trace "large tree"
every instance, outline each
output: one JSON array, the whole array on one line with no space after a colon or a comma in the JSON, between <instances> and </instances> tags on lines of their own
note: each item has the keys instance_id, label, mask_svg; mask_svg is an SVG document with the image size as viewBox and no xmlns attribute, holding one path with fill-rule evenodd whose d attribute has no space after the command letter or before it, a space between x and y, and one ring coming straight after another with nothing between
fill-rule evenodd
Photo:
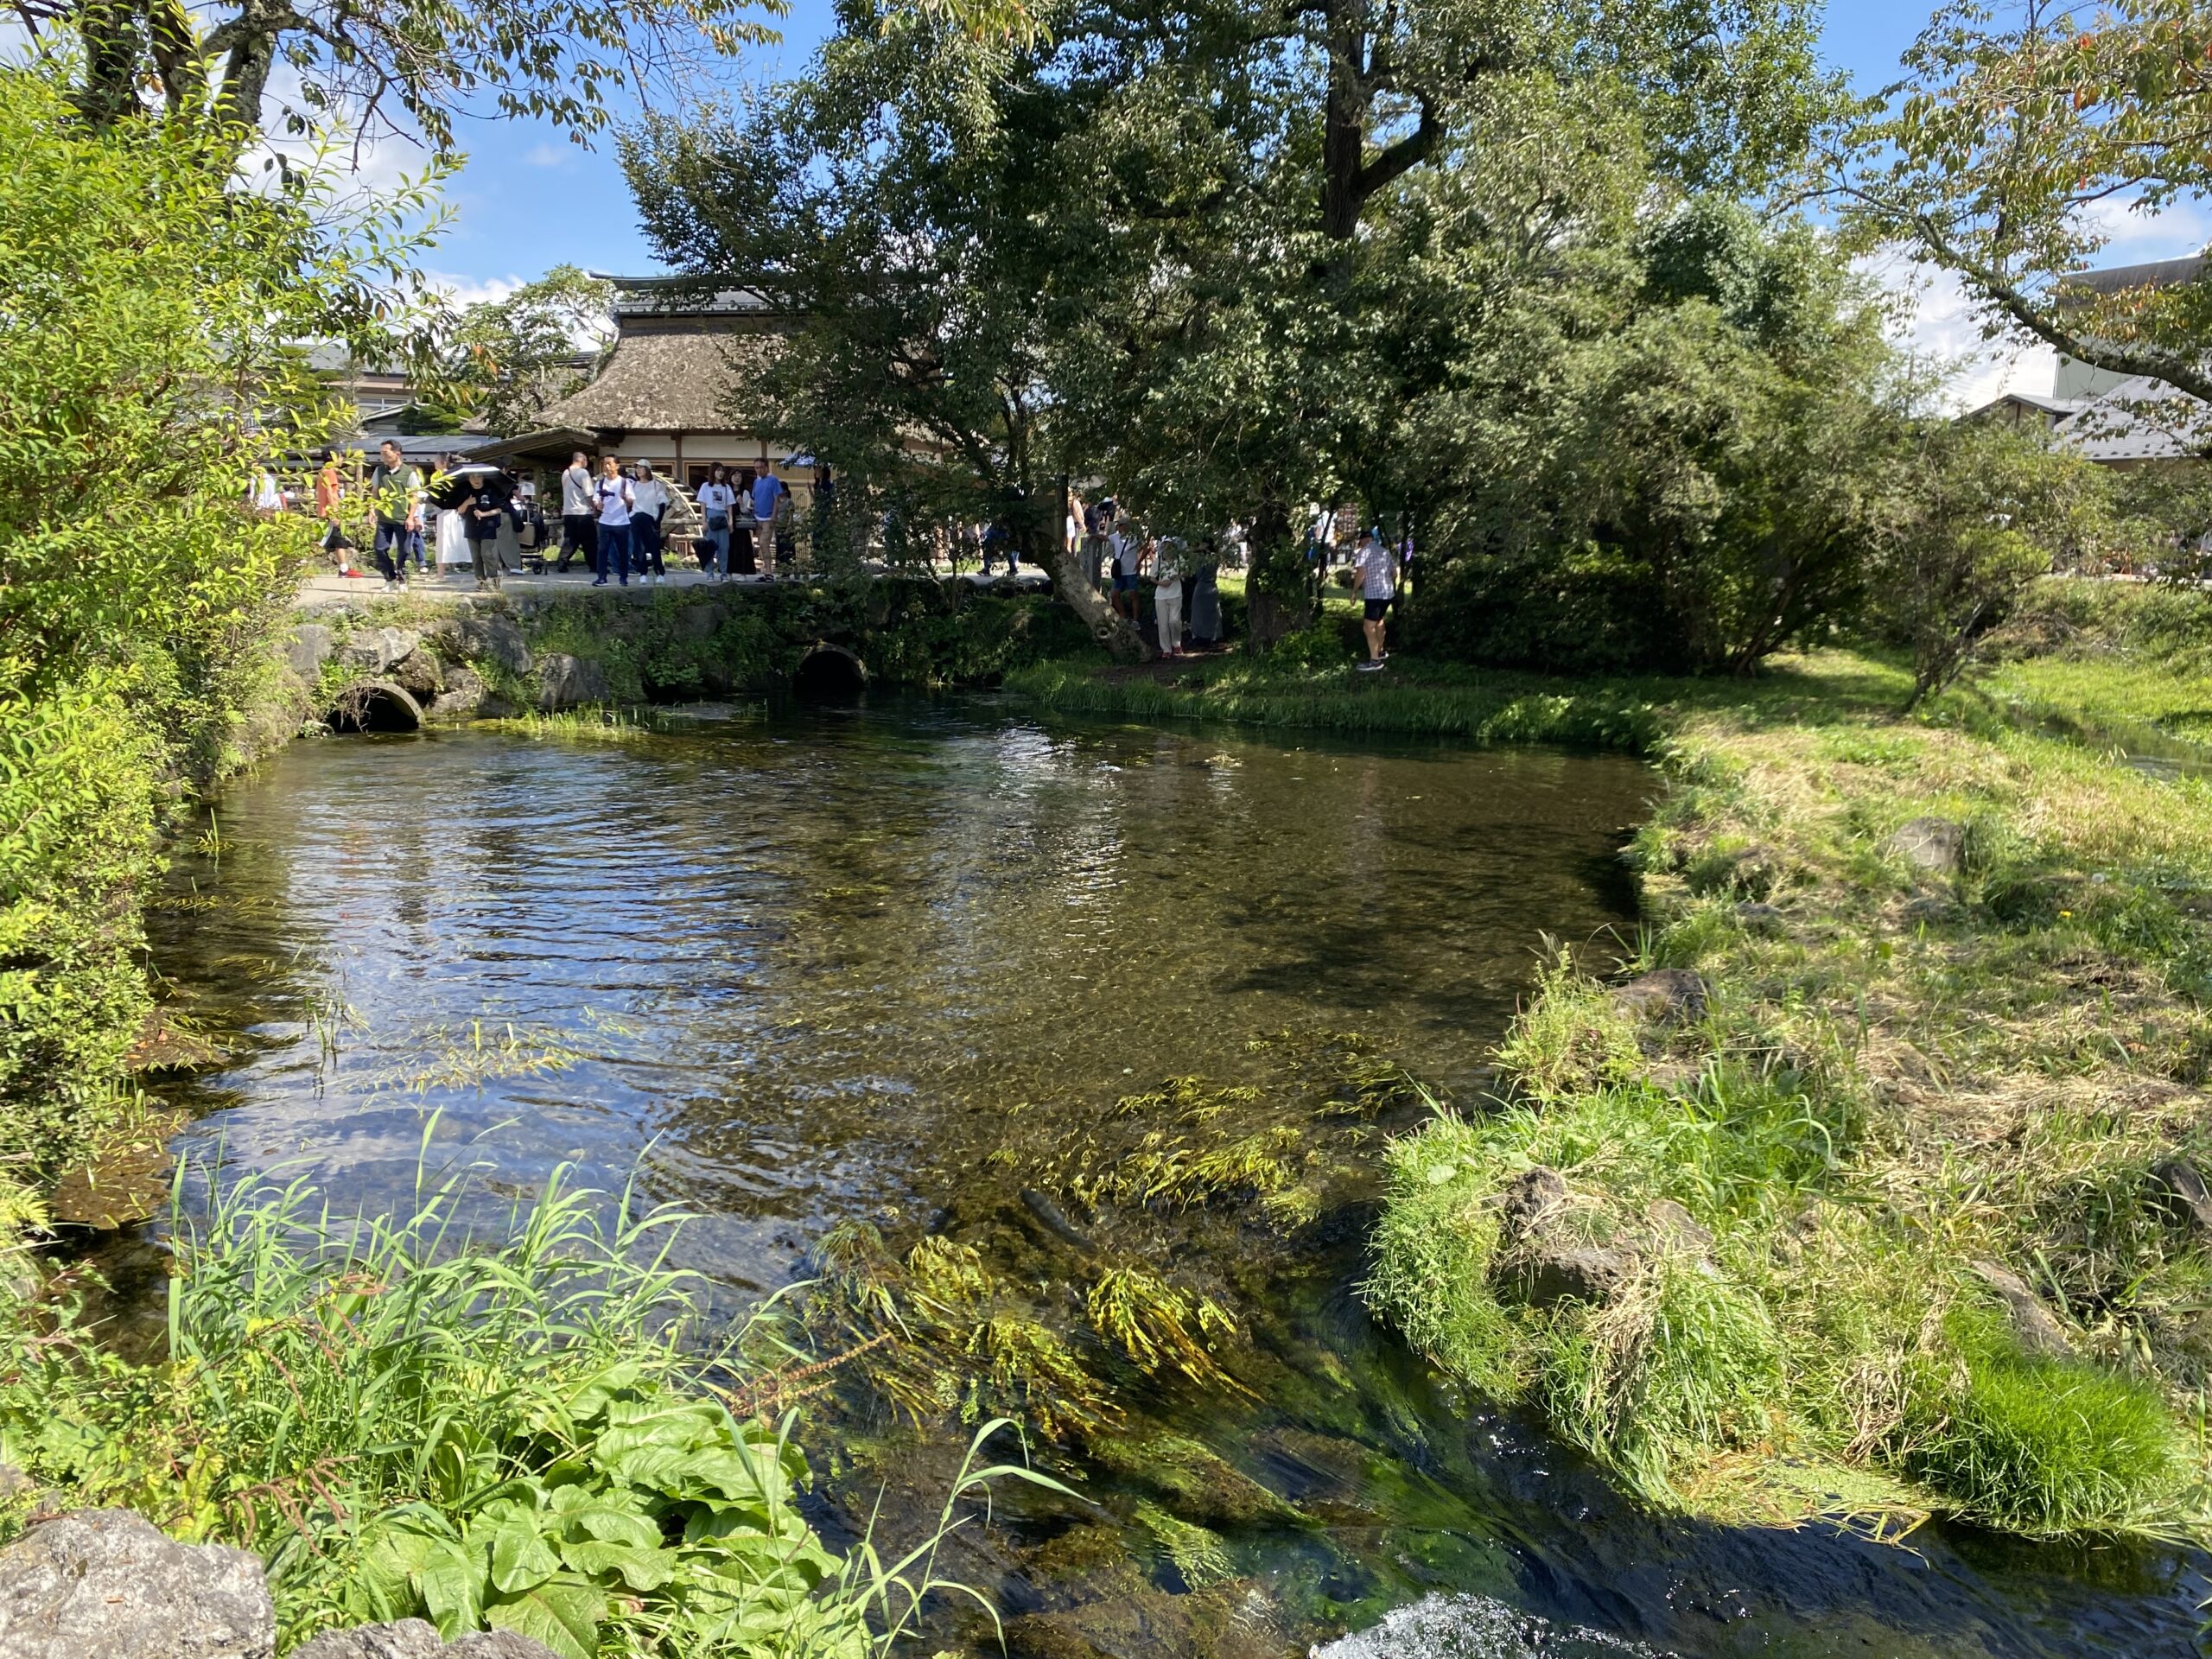
<instances>
[{"instance_id":1,"label":"large tree","mask_svg":"<svg viewBox=\"0 0 2212 1659\"><path fill-rule=\"evenodd\" d=\"M1470 249L1421 247L1437 281L1412 308L1390 217L1423 220L1429 195L1494 171L1527 187L1479 228L1507 245L1561 248L1576 235L1569 184L1543 182L1530 157L1587 150L1572 134L1629 126L1635 149L1667 181L1751 185L1797 150L1831 93L1812 73L1806 20L1789 0L1660 0L1616 7L1454 0L1421 5L1222 0L1164 11L1144 0L1080 0L1044 15L1049 38L987 40L856 0L810 74L734 120L654 123L631 144L631 175L663 253L694 270L772 289L809 319L767 385L795 439L885 460L906 435L926 433L983 500L1044 527L1040 495L1053 471L1100 477L1170 527L1197 530L1234 515L1262 527L1262 594L1297 587L1286 559L1292 505L1309 496L1414 491L1389 478L1397 413L1437 373L1453 306L1448 269Z\"/></svg>"},{"instance_id":2,"label":"large tree","mask_svg":"<svg viewBox=\"0 0 2212 1659\"><path fill-rule=\"evenodd\" d=\"M2111 0L2088 14L2054 0L2027 0L1999 10L1973 2L1946 7L1904 59L1907 76L1855 133L1856 149L1836 157L1836 181L1866 241L1893 244L1958 276L1993 333L2048 345L2080 361L2123 375L2150 377L2212 402L2212 266L2187 280L2113 288L2079 281L2122 222L2189 227L2212 193L2212 6L2201 0Z\"/></svg>"}]
</instances>

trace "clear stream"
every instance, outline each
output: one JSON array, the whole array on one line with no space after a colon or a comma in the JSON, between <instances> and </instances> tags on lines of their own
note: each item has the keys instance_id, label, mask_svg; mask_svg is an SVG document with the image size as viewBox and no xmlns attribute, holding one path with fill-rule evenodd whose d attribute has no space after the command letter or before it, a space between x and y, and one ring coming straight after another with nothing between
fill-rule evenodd
<instances>
[{"instance_id":1,"label":"clear stream","mask_svg":"<svg viewBox=\"0 0 2212 1659\"><path fill-rule=\"evenodd\" d=\"M538 1189L559 1164L700 1212L682 1246L732 1312L806 1274L810 1245L837 1221L863 1217L908 1243L950 1206L997 1202L991 1153L1174 1076L1243 1083L1272 1062L1250 1040L1285 1031L1358 1033L1422 1079L1469 1099L1548 935L1581 943L1632 930L1634 897L1618 854L1651 787L1627 760L1040 720L982 701L730 712L623 741L550 741L484 731L296 743L215 804L218 852L180 855L154 930L156 968L231 1053L225 1068L169 1091L196 1115L176 1151L194 1164L311 1175L342 1209L407 1204L427 1131L434 1165L478 1168L486 1204ZM2156 1549L2034 1548L1938 1528L1889 1548L1824 1531L1736 1532L1642 1513L1525 1422L1459 1398L1367 1319L1357 1297L1366 1211L1353 1201L1282 1243L1217 1228L1175 1244L1177 1267L1219 1267L1250 1294L1239 1311L1268 1381L1255 1401L1163 1393L1142 1409L1275 1496L1249 1525L1220 1524L1232 1578L1209 1589L1206 1652L1427 1659L1535 1654L2172 1655L2196 1653L2208 1561ZM1180 1571L1130 1521L1143 1488L1090 1470L1087 1509L1015 1491L951 1567L1012 1614L1053 1614L1052 1654L1197 1651ZM839 1542L887 1483L893 1529L934 1506L954 1455L880 1427L859 1463L819 1443L818 1523Z\"/></svg>"}]
</instances>

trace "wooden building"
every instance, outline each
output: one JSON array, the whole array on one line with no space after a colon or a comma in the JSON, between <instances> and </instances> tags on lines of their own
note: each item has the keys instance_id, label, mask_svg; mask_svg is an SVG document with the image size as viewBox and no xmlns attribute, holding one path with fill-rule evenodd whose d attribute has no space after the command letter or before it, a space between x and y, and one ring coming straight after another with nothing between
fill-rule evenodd
<instances>
[{"instance_id":1,"label":"wooden building","mask_svg":"<svg viewBox=\"0 0 2212 1659\"><path fill-rule=\"evenodd\" d=\"M543 490L578 448L596 458L611 453L626 464L642 460L694 492L716 462L748 472L760 460L792 487L795 503L804 507L811 493L811 467L791 467L787 453L747 424L738 398L738 366L748 355L772 352L791 320L755 291L740 289L706 294L692 278L615 278L615 339L601 372L588 385L548 407L531 432L477 448L471 459L502 461L519 473L537 473Z\"/></svg>"}]
</instances>

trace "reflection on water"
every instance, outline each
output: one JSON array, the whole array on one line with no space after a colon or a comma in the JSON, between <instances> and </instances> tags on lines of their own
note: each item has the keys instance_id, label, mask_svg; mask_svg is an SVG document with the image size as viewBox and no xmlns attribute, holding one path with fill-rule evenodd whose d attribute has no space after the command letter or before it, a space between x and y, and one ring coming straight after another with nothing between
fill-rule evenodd
<instances>
[{"instance_id":1,"label":"reflection on water","mask_svg":"<svg viewBox=\"0 0 2212 1659\"><path fill-rule=\"evenodd\" d=\"M231 1069L180 1092L201 1115L180 1150L244 1167L308 1171L346 1207L404 1202L427 1130L435 1159L481 1166L493 1195L533 1191L564 1160L613 1187L642 1165L647 1193L700 1212L683 1246L733 1306L791 1281L828 1226L861 1215L907 1238L1004 1181L1003 1151L1177 1075L1264 1082L1252 1039L1286 1031L1357 1031L1418 1075L1471 1100L1544 935L1598 942L1633 918L1617 849L1648 795L1649 774L1618 758L1394 748L1026 720L977 704L764 714L619 743L549 742L486 733L297 745L223 797L221 861L182 857L156 923L156 963L207 1026L240 1035ZM1209 1499L1232 1578L1196 1587L1145 1540L1143 1470L1084 1469L1087 1509L1016 1491L955 1565L1015 1620L1017 1654L1285 1656L1354 1630L1334 1659L1585 1653L2151 1656L2193 1652L2202 1562L2150 1551L2057 1552L1924 1531L1906 1551L1820 1534L1740 1533L1636 1512L1603 1479L1516 1418L1477 1408L1372 1326L1357 1298L1367 1213L1355 1196L1285 1243L1229 1216L1191 1223L1180 1262L1240 1284L1258 1400L1192 1395L1131 1402L1142 1421L1199 1448L1246 1497ZM879 1474L918 1499L944 1490L944 1447L877 1442L866 1476L829 1484L817 1519L835 1542L866 1519Z\"/></svg>"},{"instance_id":2,"label":"reflection on water","mask_svg":"<svg viewBox=\"0 0 2212 1659\"><path fill-rule=\"evenodd\" d=\"M180 867L186 906L165 913L157 954L210 1024L251 1030L254 1041L182 1149L250 1166L302 1160L350 1198L411 1191L425 1108L440 1109L442 1143L471 1142L505 1184L535 1185L563 1159L616 1183L648 1155L653 1190L711 1218L690 1240L702 1267L753 1289L785 1282L810 1236L844 1215L933 1200L998 1138L1010 1106L1109 1100L1141 1081L1235 1065L1246 1038L1292 1027L1361 1030L1446 1085L1471 1077L1527 977L1539 927L1579 940L1622 919L1616 833L1638 813L1645 778L1630 763L1535 755L1361 754L1137 729L1048 730L1018 720L882 713L746 721L639 742L577 746L467 733L418 741L298 744L221 800L222 863Z\"/></svg>"}]
</instances>

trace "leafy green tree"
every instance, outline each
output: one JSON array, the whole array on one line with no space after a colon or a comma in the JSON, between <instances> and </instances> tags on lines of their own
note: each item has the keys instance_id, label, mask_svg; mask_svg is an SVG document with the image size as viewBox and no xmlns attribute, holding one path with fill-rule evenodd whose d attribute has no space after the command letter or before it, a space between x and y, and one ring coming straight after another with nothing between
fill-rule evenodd
<instances>
[{"instance_id":1,"label":"leafy green tree","mask_svg":"<svg viewBox=\"0 0 2212 1659\"><path fill-rule=\"evenodd\" d=\"M347 124L364 133L405 128L421 135L442 158L456 150L455 116L466 107L486 108L501 117L543 118L583 136L609 125L611 97L624 86L673 82L701 60L773 38L757 14L781 16L788 0L556 0L550 5L513 0L402 0L367 7L335 0L245 0L206 11L174 0L19 0L16 15L37 39L54 30L81 42L75 99L83 114L104 125L143 109L144 88L157 86L168 113L213 112L241 145L268 125L290 134Z\"/></svg>"},{"instance_id":2,"label":"leafy green tree","mask_svg":"<svg viewBox=\"0 0 2212 1659\"><path fill-rule=\"evenodd\" d=\"M1613 262L1585 261L1579 296L1526 315L1491 341L1498 370L1436 402L1419 416L1435 451L1458 458L1457 488L1441 494L1430 516L1434 587L1421 598L1415 629L1425 647L1479 660L1565 669L1750 671L1773 652L1850 615L1866 581L1865 552L1886 499L1885 473L1905 434L1877 312L1835 251L1805 228L1763 232L1740 207L1707 196L1651 226Z\"/></svg>"},{"instance_id":3,"label":"leafy green tree","mask_svg":"<svg viewBox=\"0 0 2212 1659\"><path fill-rule=\"evenodd\" d=\"M2212 188L2212 11L2199 0L2113 0L2087 16L2055 0L2028 0L2000 16L1979 3L1947 5L1904 59L1908 77L1888 104L1857 130L1855 149L1836 159L1836 181L1864 241L1900 245L1919 258L1955 272L1982 308L1989 330L2034 340L2100 369L2158 379L2212 401L2212 270L2187 282L2102 293L2072 280L2108 242L2116 210L2144 221L2184 214Z\"/></svg>"},{"instance_id":4,"label":"leafy green tree","mask_svg":"<svg viewBox=\"0 0 2212 1659\"><path fill-rule=\"evenodd\" d=\"M2027 586L2103 531L2109 508L2108 480L2097 467L2044 442L2041 435L2018 433L1993 424L1931 422L1922 424L1910 448L1897 457L1891 511L1875 546L1872 619L1912 652L1915 682L1908 709L1948 687L1969 666L1980 640L2006 619Z\"/></svg>"},{"instance_id":5,"label":"leafy green tree","mask_svg":"<svg viewBox=\"0 0 2212 1659\"><path fill-rule=\"evenodd\" d=\"M0 68L0 1153L20 1174L48 1174L118 1109L124 1058L145 1011L137 906L154 874L154 830L179 779L211 775L235 753L245 709L268 669L268 642L314 537L307 521L248 510L259 469L321 439L339 413L290 342L337 337L371 356L415 245L387 221L361 222L314 191L255 194L226 188L231 137L197 122L121 123L99 130L79 118L50 65Z\"/></svg>"},{"instance_id":6,"label":"leafy green tree","mask_svg":"<svg viewBox=\"0 0 2212 1659\"><path fill-rule=\"evenodd\" d=\"M488 432L505 436L527 430L543 409L589 382L611 335L612 283L564 264L501 298L473 304L462 313L442 344L440 383L440 410L455 423L474 416Z\"/></svg>"}]
</instances>

